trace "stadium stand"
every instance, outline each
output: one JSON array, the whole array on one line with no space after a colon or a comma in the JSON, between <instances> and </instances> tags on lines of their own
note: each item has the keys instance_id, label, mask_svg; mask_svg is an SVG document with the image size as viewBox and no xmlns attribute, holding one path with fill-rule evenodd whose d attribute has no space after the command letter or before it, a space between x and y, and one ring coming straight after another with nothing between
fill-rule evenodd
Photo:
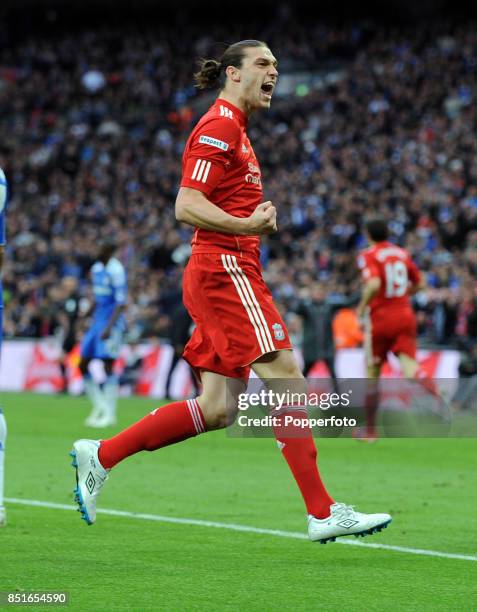
<instances>
[{"instance_id":1,"label":"stadium stand","mask_svg":"<svg viewBox=\"0 0 477 612\"><path fill-rule=\"evenodd\" d=\"M267 281L286 314L292 296L306 291L311 282L319 281L329 294L350 295L359 289L355 252L363 247L362 220L367 211L380 212L390 221L394 241L409 248L428 278L429 290L416 298L421 342L465 348L477 340L477 144L475 139L477 80L477 32L472 24L451 29L439 24L425 28L393 29L375 28L370 24L339 28L289 22L285 8L271 25L251 33L268 42L279 59L281 75L339 73L340 77L318 88L298 84L290 94L275 99L270 114L251 121L251 137L263 170L265 193L279 208L279 233L263 242L263 261ZM60 323L63 296L58 280L70 275L78 279L82 300L89 300L87 276L99 238L114 234L120 238L121 257L128 269L130 286L129 335L132 340L168 335L171 315L180 299L180 283L190 232L174 220L173 205L179 180L182 149L192 123L210 100L192 88L193 58L215 52L214 42L250 37L250 26L204 28L191 25L179 30L163 27L141 31L125 26L62 33L59 38L31 36L4 50L0 66L0 165L6 169L12 189L9 213L9 242L5 268L6 336L39 338L54 334Z\"/></svg>"}]
</instances>

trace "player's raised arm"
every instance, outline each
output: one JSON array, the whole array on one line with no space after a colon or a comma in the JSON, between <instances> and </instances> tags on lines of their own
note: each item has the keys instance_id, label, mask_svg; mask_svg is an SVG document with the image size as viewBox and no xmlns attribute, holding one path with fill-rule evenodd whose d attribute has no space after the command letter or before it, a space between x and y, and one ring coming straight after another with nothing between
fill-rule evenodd
<instances>
[{"instance_id":1,"label":"player's raised arm","mask_svg":"<svg viewBox=\"0 0 477 612\"><path fill-rule=\"evenodd\" d=\"M176 200L175 211L177 220L202 229L244 235L258 235L274 233L277 229L276 220L276 209L270 201L259 204L251 216L244 218L234 217L211 202L207 198L201 191L181 186Z\"/></svg>"}]
</instances>

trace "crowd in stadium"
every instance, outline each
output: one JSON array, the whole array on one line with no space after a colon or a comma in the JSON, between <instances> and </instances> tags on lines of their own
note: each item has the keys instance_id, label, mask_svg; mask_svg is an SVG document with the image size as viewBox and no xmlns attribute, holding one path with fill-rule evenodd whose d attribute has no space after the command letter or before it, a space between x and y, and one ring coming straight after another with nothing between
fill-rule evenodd
<instances>
[{"instance_id":1,"label":"crowd in stadium","mask_svg":"<svg viewBox=\"0 0 477 612\"><path fill-rule=\"evenodd\" d=\"M421 342L462 347L477 336L477 145L474 134L477 122L477 32L471 25L447 31L441 27L389 32L367 26L343 29L290 25L285 11L270 27L254 32L241 26L231 33L211 26L207 37L203 27L184 29L158 28L147 33L114 29L24 40L4 51L0 71L0 166L4 166L11 183L8 226L9 241L4 272L6 336L40 337L56 333L68 294L89 300L88 274L100 238L115 236L120 244L119 256L129 270L129 338L168 337L171 315L181 298L180 283L191 230L175 222L173 206L180 179L182 149L193 125L212 99L193 89L194 58L216 52L213 42L254 37L266 40L278 58L280 72L340 69L341 77L325 87L276 98L269 113L251 118L249 133L262 169L265 196L278 206L279 233L263 241L262 254L266 280L293 326L290 304L297 295L306 296L312 283L319 282L328 295L353 295L360 287L355 255L366 245L361 226L366 213L378 211L389 220L393 240L409 249L427 277L428 289L416 297ZM74 277L76 282L59 283L57 278Z\"/></svg>"}]
</instances>

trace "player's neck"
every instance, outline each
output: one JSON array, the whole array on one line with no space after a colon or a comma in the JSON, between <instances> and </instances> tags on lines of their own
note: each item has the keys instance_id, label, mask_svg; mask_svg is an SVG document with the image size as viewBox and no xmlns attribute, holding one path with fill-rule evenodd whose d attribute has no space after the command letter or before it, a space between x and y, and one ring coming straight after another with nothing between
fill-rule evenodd
<instances>
[{"instance_id":1,"label":"player's neck","mask_svg":"<svg viewBox=\"0 0 477 612\"><path fill-rule=\"evenodd\" d=\"M242 98L228 91L222 90L219 94L219 98L229 103L240 110L244 115L248 118L253 111L253 109L250 109Z\"/></svg>"}]
</instances>

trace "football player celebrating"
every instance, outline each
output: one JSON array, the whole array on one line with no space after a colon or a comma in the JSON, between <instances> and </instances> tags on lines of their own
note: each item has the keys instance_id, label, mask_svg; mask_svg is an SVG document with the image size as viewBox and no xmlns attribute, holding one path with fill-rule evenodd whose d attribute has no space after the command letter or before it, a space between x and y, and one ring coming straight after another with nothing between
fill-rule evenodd
<instances>
[{"instance_id":1,"label":"football player celebrating","mask_svg":"<svg viewBox=\"0 0 477 612\"><path fill-rule=\"evenodd\" d=\"M246 40L229 46L220 59L203 60L195 77L198 88L217 88L220 96L195 126L185 146L182 180L175 207L177 219L194 227L191 256L184 274L183 287L184 302L196 326L191 338L184 350L184 356L202 382L202 392L196 399L172 403L156 409L137 423L114 437L100 442L81 440L74 443L73 453L77 474L77 500L87 524L95 521L96 498L111 468L127 457L142 450L155 450L211 430L223 428L234 421L238 410L238 396L245 388L251 369L274 391L306 392L306 384L294 356L286 327L263 280L259 258L260 237L277 231L277 210L272 202L263 200L262 184L260 167L247 133L248 118L253 112L269 109L277 80L277 61L265 42ZM325 542L344 535L370 534L385 527L392 519L388 514L362 514L345 504L335 502L323 484L316 463L317 453L311 430L284 426L284 419L291 411L296 418L306 419L306 407L293 405L281 411L275 430L278 445L303 496L308 515L308 533L311 540Z\"/></svg>"}]
</instances>

